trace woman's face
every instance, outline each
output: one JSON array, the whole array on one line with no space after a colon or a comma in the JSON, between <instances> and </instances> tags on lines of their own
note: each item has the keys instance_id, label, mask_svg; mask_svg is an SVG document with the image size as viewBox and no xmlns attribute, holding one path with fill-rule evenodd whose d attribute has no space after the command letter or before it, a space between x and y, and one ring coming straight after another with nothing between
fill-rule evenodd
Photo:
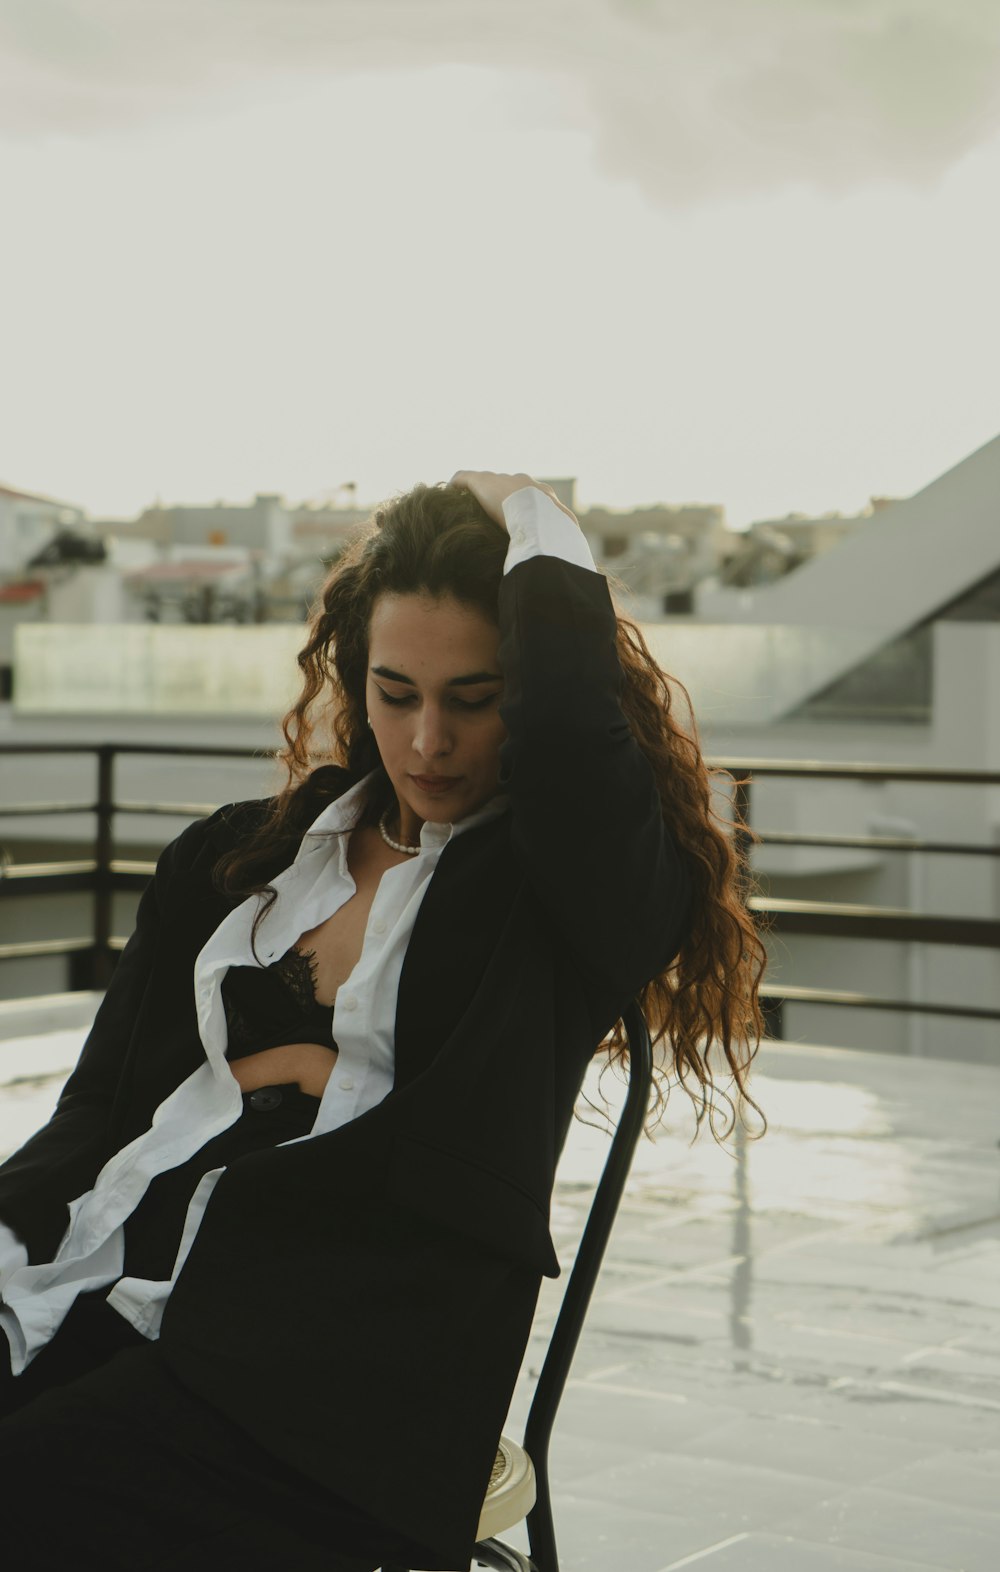
<instances>
[{"instance_id":1,"label":"woman's face","mask_svg":"<svg viewBox=\"0 0 1000 1572\"><path fill-rule=\"evenodd\" d=\"M500 747L507 734L497 708L504 687L497 658L499 630L479 609L448 596L436 600L429 595L384 593L374 603L369 629L369 659L366 692L368 713L381 758L399 799L403 839L415 840L421 821L455 822L483 805L497 790Z\"/></svg>"}]
</instances>

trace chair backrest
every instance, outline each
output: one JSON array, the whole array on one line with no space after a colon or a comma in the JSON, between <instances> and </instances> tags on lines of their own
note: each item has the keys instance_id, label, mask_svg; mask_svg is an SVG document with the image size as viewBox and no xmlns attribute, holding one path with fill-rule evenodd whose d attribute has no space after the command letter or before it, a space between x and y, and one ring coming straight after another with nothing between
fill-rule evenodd
<instances>
[{"instance_id":1,"label":"chair backrest","mask_svg":"<svg viewBox=\"0 0 1000 1572\"><path fill-rule=\"evenodd\" d=\"M633 1000L621 1016L629 1048L629 1075L626 1099L595 1194L536 1387L525 1430L524 1445L535 1470L537 1499L527 1521L532 1558L542 1572L555 1572L557 1561L548 1482L548 1448L555 1417L648 1109L653 1069L650 1037L639 1002Z\"/></svg>"}]
</instances>

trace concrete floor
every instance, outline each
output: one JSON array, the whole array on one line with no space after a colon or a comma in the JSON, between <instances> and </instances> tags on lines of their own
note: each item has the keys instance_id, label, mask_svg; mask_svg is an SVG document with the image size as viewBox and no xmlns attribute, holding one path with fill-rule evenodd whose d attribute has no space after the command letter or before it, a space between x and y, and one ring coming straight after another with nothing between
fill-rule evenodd
<instances>
[{"instance_id":1,"label":"concrete floor","mask_svg":"<svg viewBox=\"0 0 1000 1572\"><path fill-rule=\"evenodd\" d=\"M759 1054L752 1088L771 1125L762 1141L731 1139L722 1150L705 1129L691 1146L694 1123L687 1097L675 1090L663 1132L640 1149L556 1426L551 1465L562 1572L840 1572L997 1572L1000 1553L1000 1051L996 1068L793 1045L766 1044ZM0 1153L10 1150L44 1119L82 1041L93 999L0 1006ZM553 1210L553 1232L564 1268L562 1279L547 1281L506 1431L518 1438L608 1137L575 1123L561 1166ZM523 1526L504 1537L526 1547Z\"/></svg>"},{"instance_id":2,"label":"concrete floor","mask_svg":"<svg viewBox=\"0 0 1000 1572\"><path fill-rule=\"evenodd\" d=\"M996 1572L1000 1559L1000 1058L996 1068L768 1043L758 1056L752 1091L770 1120L765 1138L717 1146L706 1129L690 1147L694 1123L684 1094L673 1093L667 1133L640 1149L557 1423L550 1467L563 1572L675 1572L692 1565L710 1572ZM554 1236L567 1268L588 1200L581 1183L601 1162L602 1137L581 1128L568 1145L554 1209ZM547 1282L508 1428L518 1437L564 1281Z\"/></svg>"}]
</instances>

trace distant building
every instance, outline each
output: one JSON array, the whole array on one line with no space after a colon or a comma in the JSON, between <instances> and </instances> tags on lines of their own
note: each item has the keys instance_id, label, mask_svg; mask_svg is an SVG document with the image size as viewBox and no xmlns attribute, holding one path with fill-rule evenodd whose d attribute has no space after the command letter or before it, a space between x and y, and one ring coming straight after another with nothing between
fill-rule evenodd
<instances>
[{"instance_id":1,"label":"distant building","mask_svg":"<svg viewBox=\"0 0 1000 1572\"><path fill-rule=\"evenodd\" d=\"M228 622L243 623L265 620L259 612L257 589L260 577L258 564L243 553L216 557L175 557L125 573L123 581L133 614L131 620L200 623Z\"/></svg>"},{"instance_id":2,"label":"distant building","mask_svg":"<svg viewBox=\"0 0 1000 1572\"><path fill-rule=\"evenodd\" d=\"M580 524L597 562L628 592L630 613L654 621L666 615L690 612L695 584L716 571L727 535L724 510L720 505L687 504L679 505L658 504L621 512L598 507L577 512Z\"/></svg>"},{"instance_id":3,"label":"distant building","mask_svg":"<svg viewBox=\"0 0 1000 1572\"><path fill-rule=\"evenodd\" d=\"M291 531L294 544L301 554L317 553L326 561L332 561L356 535L372 516L373 507L359 507L322 499L290 509ZM544 477L545 484L550 486L562 502L575 511L576 477ZM354 492L354 485L339 489Z\"/></svg>"},{"instance_id":4,"label":"distant building","mask_svg":"<svg viewBox=\"0 0 1000 1572\"><path fill-rule=\"evenodd\" d=\"M873 498L870 507L860 514L847 516L837 513L812 517L796 513L781 519L754 521L746 531L729 531L721 544L717 581L724 586L745 587L773 582L818 555L830 550L851 534L869 524L874 515L891 504L891 499Z\"/></svg>"},{"instance_id":5,"label":"distant building","mask_svg":"<svg viewBox=\"0 0 1000 1572\"><path fill-rule=\"evenodd\" d=\"M61 528L81 524L85 521L84 509L43 495L31 493L0 485L0 575L20 572L34 555L44 547Z\"/></svg>"},{"instance_id":6,"label":"distant building","mask_svg":"<svg viewBox=\"0 0 1000 1572\"><path fill-rule=\"evenodd\" d=\"M250 504L216 503L210 506L173 505L168 507L158 504L144 511L135 522L135 533L145 532L148 537L176 546L232 547L276 557L286 554L291 544L290 515L283 498L279 494L258 493Z\"/></svg>"},{"instance_id":7,"label":"distant building","mask_svg":"<svg viewBox=\"0 0 1000 1572\"><path fill-rule=\"evenodd\" d=\"M333 517L347 512L352 522L367 515L360 510L291 509L279 494L257 493L252 503L199 506L153 504L133 520L99 520L92 527L109 542L124 581L130 618L155 622L244 623L303 620L327 561L337 555L348 530L333 526Z\"/></svg>"},{"instance_id":8,"label":"distant building","mask_svg":"<svg viewBox=\"0 0 1000 1572\"><path fill-rule=\"evenodd\" d=\"M371 508L345 507L317 503L313 504L306 503L290 510L290 529L292 542L297 554L320 557L325 561L331 560L339 554L371 515Z\"/></svg>"}]
</instances>

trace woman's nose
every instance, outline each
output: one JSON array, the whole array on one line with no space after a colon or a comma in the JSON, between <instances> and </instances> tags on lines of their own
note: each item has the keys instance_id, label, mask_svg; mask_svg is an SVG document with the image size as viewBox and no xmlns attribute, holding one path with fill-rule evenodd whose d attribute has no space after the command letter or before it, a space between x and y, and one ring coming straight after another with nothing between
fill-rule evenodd
<instances>
[{"instance_id":1,"label":"woman's nose","mask_svg":"<svg viewBox=\"0 0 1000 1572\"><path fill-rule=\"evenodd\" d=\"M451 739L446 717L440 712L426 705L419 714L414 739L414 749L423 757L430 759L441 756L451 751Z\"/></svg>"}]
</instances>

